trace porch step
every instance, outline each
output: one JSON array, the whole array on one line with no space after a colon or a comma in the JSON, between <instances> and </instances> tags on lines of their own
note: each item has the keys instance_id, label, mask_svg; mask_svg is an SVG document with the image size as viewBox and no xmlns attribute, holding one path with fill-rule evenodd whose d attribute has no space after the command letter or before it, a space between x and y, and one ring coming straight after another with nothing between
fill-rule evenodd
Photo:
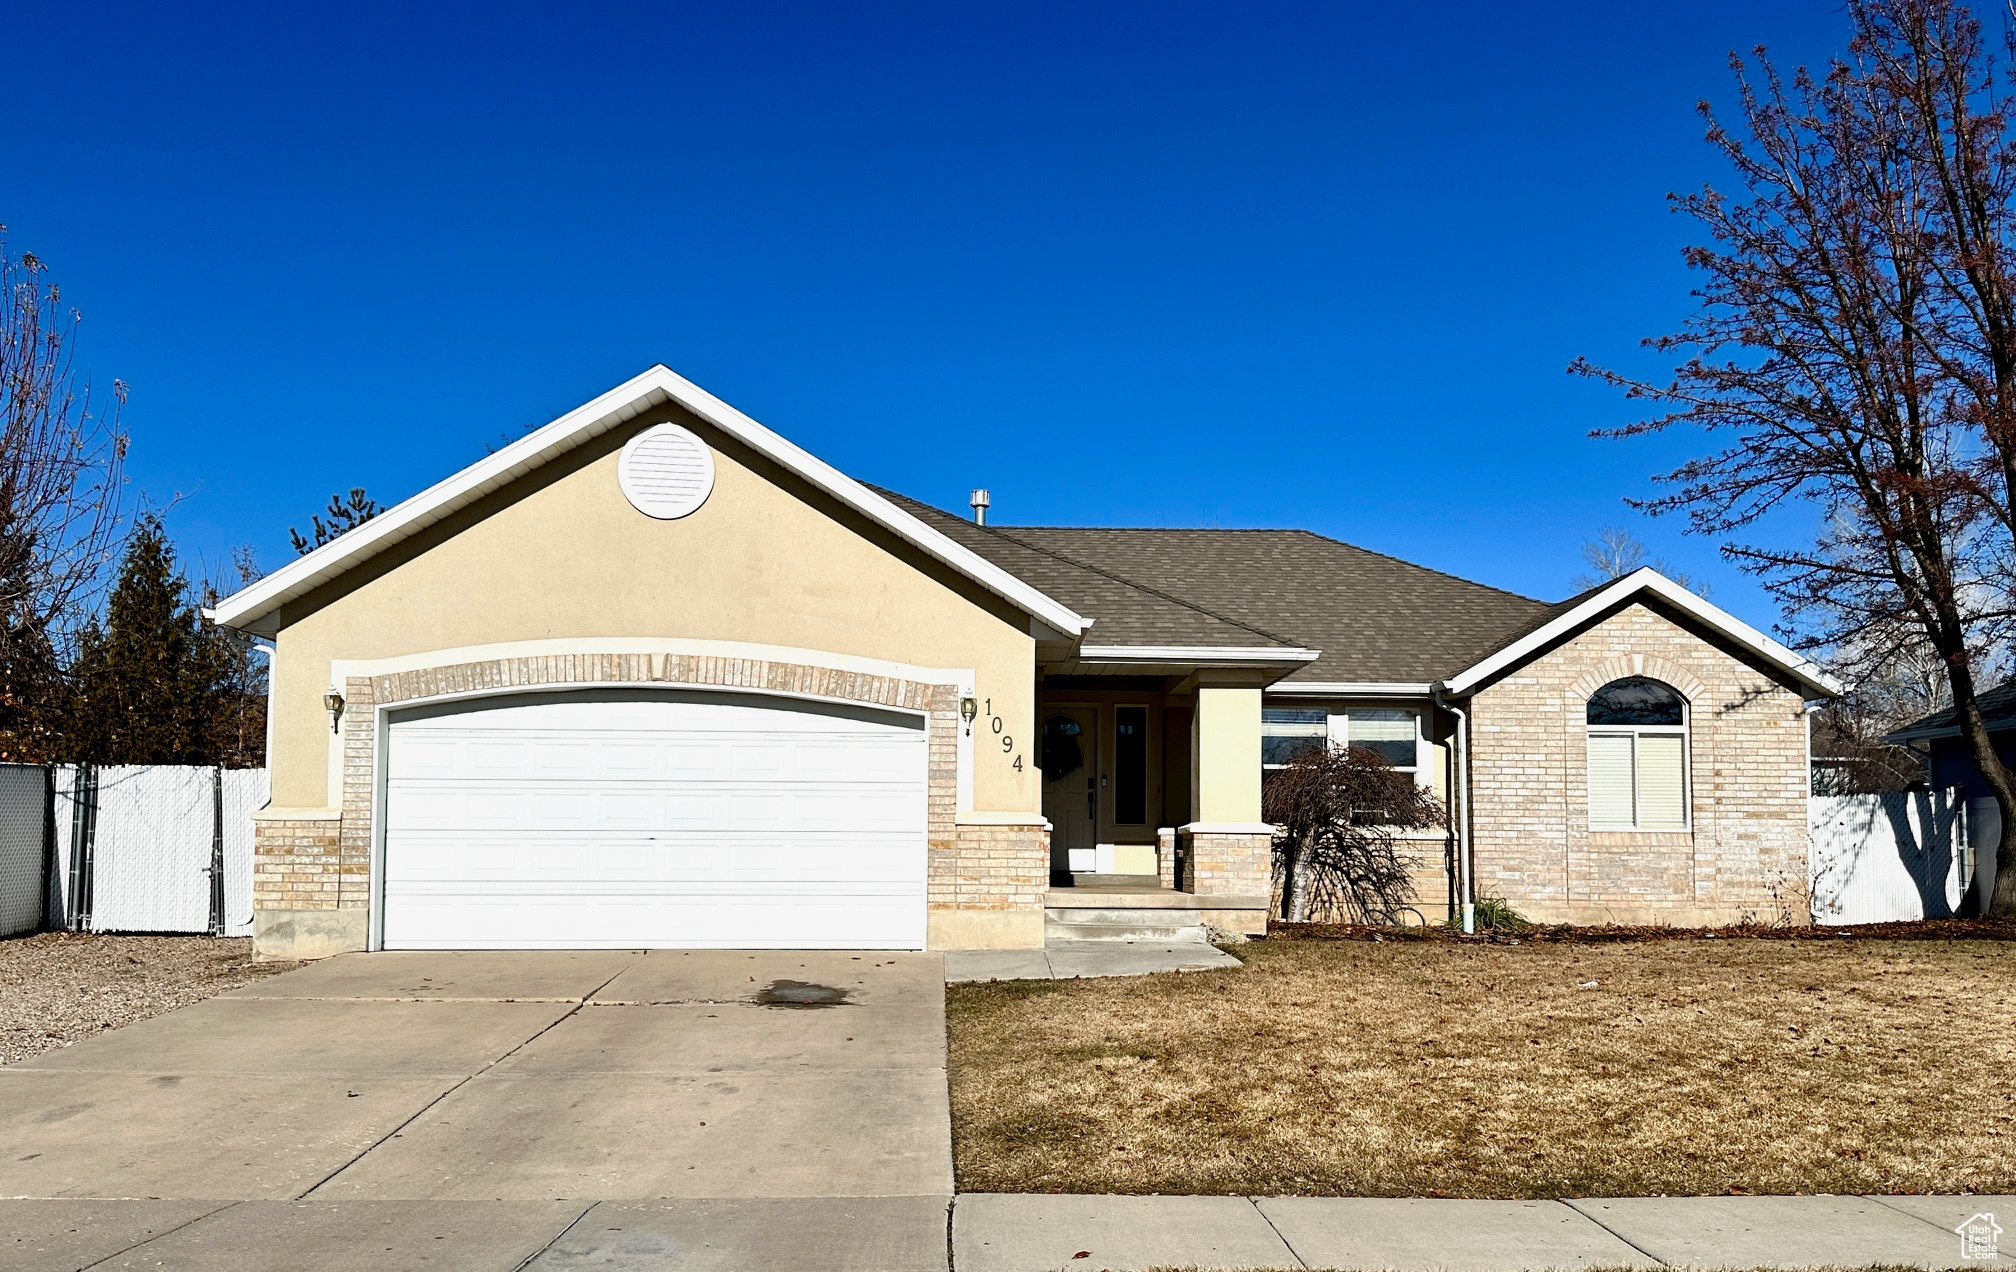
<instances>
[{"instance_id":1,"label":"porch step","mask_svg":"<svg viewBox=\"0 0 2016 1272\"><path fill-rule=\"evenodd\" d=\"M1201 924L1186 921L1191 917L1181 910L1162 908L1123 909L1115 908L1051 908L1046 910L1045 925L1046 941L1120 941L1207 942L1207 933Z\"/></svg>"}]
</instances>

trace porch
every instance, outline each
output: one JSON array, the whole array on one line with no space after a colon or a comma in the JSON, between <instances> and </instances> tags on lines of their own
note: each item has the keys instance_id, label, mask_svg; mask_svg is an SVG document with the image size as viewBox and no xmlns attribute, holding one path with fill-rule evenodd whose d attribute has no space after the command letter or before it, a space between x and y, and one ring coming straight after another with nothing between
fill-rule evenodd
<instances>
[{"instance_id":1,"label":"porch","mask_svg":"<svg viewBox=\"0 0 2016 1272\"><path fill-rule=\"evenodd\" d=\"M1047 674L1037 686L1038 762L1043 784L1043 812L1050 825L1050 885L1044 896L1046 945L1089 940L1207 941L1209 927L1243 935L1264 933L1271 901L1271 829L1260 821L1260 698L1269 673L1191 667L1172 674L1087 674L1083 668Z\"/></svg>"},{"instance_id":2,"label":"porch","mask_svg":"<svg viewBox=\"0 0 2016 1272\"><path fill-rule=\"evenodd\" d=\"M1060 943L1103 940L1124 941L1207 942L1210 928L1251 936L1264 932L1270 901L1268 894L1199 894L1162 886L1155 876L1082 876L1089 881L1051 887L1045 894L1045 945L1054 947Z\"/></svg>"}]
</instances>

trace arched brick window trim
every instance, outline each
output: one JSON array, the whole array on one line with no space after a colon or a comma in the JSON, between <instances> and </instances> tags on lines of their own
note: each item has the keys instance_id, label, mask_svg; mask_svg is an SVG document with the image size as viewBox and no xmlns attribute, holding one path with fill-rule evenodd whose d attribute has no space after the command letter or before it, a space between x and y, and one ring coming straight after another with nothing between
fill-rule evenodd
<instances>
[{"instance_id":1,"label":"arched brick window trim","mask_svg":"<svg viewBox=\"0 0 2016 1272\"><path fill-rule=\"evenodd\" d=\"M1690 709L1699 706L1708 691L1705 684L1683 666L1661 656L1648 654L1631 654L1611 658L1588 670L1571 685L1570 698L1583 703L1604 686L1616 680L1632 677L1644 677L1665 683L1686 699Z\"/></svg>"}]
</instances>

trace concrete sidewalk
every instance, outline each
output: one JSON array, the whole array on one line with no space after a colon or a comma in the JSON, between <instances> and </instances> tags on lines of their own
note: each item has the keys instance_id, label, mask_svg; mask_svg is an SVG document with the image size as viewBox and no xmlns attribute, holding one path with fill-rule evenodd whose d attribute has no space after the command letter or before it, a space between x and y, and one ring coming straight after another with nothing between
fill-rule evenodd
<instances>
[{"instance_id":1,"label":"concrete sidewalk","mask_svg":"<svg viewBox=\"0 0 2016 1272\"><path fill-rule=\"evenodd\" d=\"M22 1272L91 1268L223 1272L272 1267L298 1272L364 1272L420 1267L453 1272L935 1272L1133 1272L1149 1269L1375 1269L1466 1272L1586 1268L1861 1268L1879 1264L1934 1268L2011 1268L2009 1258L1965 1259L1955 1228L1977 1213L2016 1217L2016 1197L1711 1197L1542 1202L1407 1199L1071 1196L973 1194L959 1197L758 1198L613 1201L278 1201L0 1200L0 1270Z\"/></svg>"},{"instance_id":2,"label":"concrete sidewalk","mask_svg":"<svg viewBox=\"0 0 2016 1272\"><path fill-rule=\"evenodd\" d=\"M1130 1272L1141 1269L1376 1269L1463 1272L1512 1272L1525 1269L1654 1267L1761 1268L1863 1267L1884 1264L1937 1268L2012 1268L2010 1258L1965 1259L1956 1227L1978 1213L1997 1213L2016 1228L2016 1197L1725 1197L1547 1201L1335 1198L1140 1197L970 1194L957 1197L952 1224L956 1272Z\"/></svg>"}]
</instances>

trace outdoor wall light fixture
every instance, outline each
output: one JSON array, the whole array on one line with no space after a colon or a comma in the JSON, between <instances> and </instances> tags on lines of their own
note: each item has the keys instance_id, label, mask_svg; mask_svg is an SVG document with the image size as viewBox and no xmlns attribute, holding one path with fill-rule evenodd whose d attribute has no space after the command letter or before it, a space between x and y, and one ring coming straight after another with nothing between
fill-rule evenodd
<instances>
[{"instance_id":1,"label":"outdoor wall light fixture","mask_svg":"<svg viewBox=\"0 0 2016 1272\"><path fill-rule=\"evenodd\" d=\"M969 696L961 698L959 706L960 715L964 723L966 735L971 736L973 722L978 712L978 703L976 698Z\"/></svg>"},{"instance_id":2,"label":"outdoor wall light fixture","mask_svg":"<svg viewBox=\"0 0 2016 1272\"><path fill-rule=\"evenodd\" d=\"M333 687L324 695L324 704L331 717L332 733L340 731L340 719L345 703L343 695Z\"/></svg>"}]
</instances>

